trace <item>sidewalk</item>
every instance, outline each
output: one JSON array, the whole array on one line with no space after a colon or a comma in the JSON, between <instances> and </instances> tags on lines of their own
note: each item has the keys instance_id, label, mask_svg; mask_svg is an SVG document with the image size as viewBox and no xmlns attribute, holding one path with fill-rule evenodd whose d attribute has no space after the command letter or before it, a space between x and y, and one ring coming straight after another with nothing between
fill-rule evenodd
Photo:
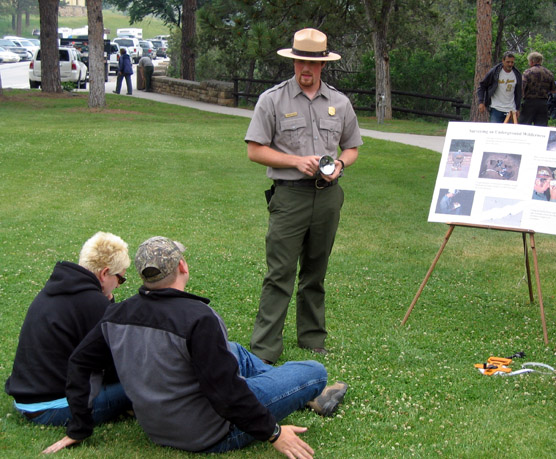
<instances>
[{"instance_id":1,"label":"sidewalk","mask_svg":"<svg viewBox=\"0 0 556 459\"><path fill-rule=\"evenodd\" d=\"M153 100L164 103L184 106L204 111L229 115L251 118L254 111L245 109L215 105L169 95L156 93L152 92L138 91L134 87L133 97ZM361 129L361 136L383 140L396 142L419 147L442 153L445 138L442 136L431 136L407 134L381 132L367 129ZM106 83L106 93L109 94L115 89L115 81L110 81ZM135 84L135 78L133 78L133 84ZM125 82L123 82L123 88L125 88ZM122 97L129 97L124 94Z\"/></svg>"}]
</instances>

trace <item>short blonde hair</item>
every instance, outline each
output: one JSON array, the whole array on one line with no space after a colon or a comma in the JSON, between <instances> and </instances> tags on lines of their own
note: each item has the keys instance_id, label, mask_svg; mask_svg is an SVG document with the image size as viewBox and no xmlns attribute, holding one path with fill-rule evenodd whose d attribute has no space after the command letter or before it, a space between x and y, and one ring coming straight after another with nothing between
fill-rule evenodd
<instances>
[{"instance_id":1,"label":"short blonde hair","mask_svg":"<svg viewBox=\"0 0 556 459\"><path fill-rule=\"evenodd\" d=\"M79 265L98 275L104 268L109 267L109 273L113 275L121 273L129 267L130 263L130 259L128 253L128 245L119 237L110 233L98 232L86 241L81 250L79 260Z\"/></svg>"}]
</instances>

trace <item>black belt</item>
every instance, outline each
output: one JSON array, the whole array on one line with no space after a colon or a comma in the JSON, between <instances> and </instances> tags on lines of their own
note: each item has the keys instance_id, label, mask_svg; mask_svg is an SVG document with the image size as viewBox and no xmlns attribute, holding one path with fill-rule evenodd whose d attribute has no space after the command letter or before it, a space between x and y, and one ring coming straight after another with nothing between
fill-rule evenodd
<instances>
[{"instance_id":1,"label":"black belt","mask_svg":"<svg viewBox=\"0 0 556 459\"><path fill-rule=\"evenodd\" d=\"M338 179L329 182L322 179L312 179L290 180L283 180L279 179L273 181L276 186L304 187L313 187L317 189L322 189L338 184Z\"/></svg>"}]
</instances>

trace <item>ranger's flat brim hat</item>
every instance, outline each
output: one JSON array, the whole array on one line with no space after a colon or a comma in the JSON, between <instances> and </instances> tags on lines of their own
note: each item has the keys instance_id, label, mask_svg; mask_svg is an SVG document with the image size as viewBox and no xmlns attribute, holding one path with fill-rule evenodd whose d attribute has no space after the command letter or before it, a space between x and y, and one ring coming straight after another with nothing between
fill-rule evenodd
<instances>
[{"instance_id":1,"label":"ranger's flat brim hat","mask_svg":"<svg viewBox=\"0 0 556 459\"><path fill-rule=\"evenodd\" d=\"M341 59L340 55L329 51L327 47L327 38L325 34L315 29L307 28L296 32L294 36L294 40L292 48L278 50L277 53L281 56L294 59L314 61L333 61Z\"/></svg>"}]
</instances>

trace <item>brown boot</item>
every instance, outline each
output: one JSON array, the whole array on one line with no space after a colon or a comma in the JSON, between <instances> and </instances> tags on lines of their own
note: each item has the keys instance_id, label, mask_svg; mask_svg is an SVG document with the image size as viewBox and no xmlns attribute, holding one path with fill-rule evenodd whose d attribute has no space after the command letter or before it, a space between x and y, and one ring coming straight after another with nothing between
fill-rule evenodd
<instances>
[{"instance_id":1,"label":"brown boot","mask_svg":"<svg viewBox=\"0 0 556 459\"><path fill-rule=\"evenodd\" d=\"M327 417L332 415L336 411L343 400L349 386L344 382L336 382L335 384L326 386L320 395L306 404L318 414Z\"/></svg>"}]
</instances>

